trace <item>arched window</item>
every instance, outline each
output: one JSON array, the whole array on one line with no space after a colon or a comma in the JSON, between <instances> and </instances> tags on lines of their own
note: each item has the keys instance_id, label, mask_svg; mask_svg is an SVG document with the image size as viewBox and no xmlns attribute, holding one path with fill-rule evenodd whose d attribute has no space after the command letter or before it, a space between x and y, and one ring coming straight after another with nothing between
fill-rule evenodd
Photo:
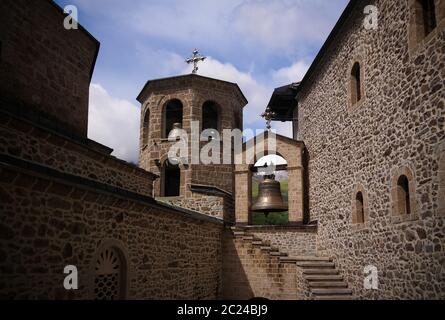
<instances>
[{"instance_id":1,"label":"arched window","mask_svg":"<svg viewBox=\"0 0 445 320\"><path fill-rule=\"evenodd\" d=\"M148 144L149 138L149 129L150 113L149 109L147 109L143 121L142 140L142 146L146 146Z\"/></svg>"},{"instance_id":2,"label":"arched window","mask_svg":"<svg viewBox=\"0 0 445 320\"><path fill-rule=\"evenodd\" d=\"M356 225L360 225L365 224L368 218L368 196L366 191L362 185L357 185L357 186L352 194L352 223Z\"/></svg>"},{"instance_id":3,"label":"arched window","mask_svg":"<svg viewBox=\"0 0 445 320\"><path fill-rule=\"evenodd\" d=\"M361 93L362 88L361 77L361 67L359 62L355 62L352 68L351 73L351 78L350 82L351 90L350 95L351 93L351 104L354 105L360 101L362 97L362 91Z\"/></svg>"},{"instance_id":4,"label":"arched window","mask_svg":"<svg viewBox=\"0 0 445 320\"><path fill-rule=\"evenodd\" d=\"M173 197L180 196L180 182L181 178L180 177L181 173L180 169L178 165L174 165L169 162L169 160L166 160L163 167L163 197Z\"/></svg>"},{"instance_id":5,"label":"arched window","mask_svg":"<svg viewBox=\"0 0 445 320\"><path fill-rule=\"evenodd\" d=\"M183 118L183 107L182 102L177 99L173 99L168 102L167 103L164 108L164 119L163 123L164 127L162 135L163 138L167 138L169 133L173 129L173 125L176 123L180 124L181 129L182 128Z\"/></svg>"},{"instance_id":6,"label":"arched window","mask_svg":"<svg viewBox=\"0 0 445 320\"><path fill-rule=\"evenodd\" d=\"M364 210L364 203L363 194L360 190L358 193L357 191L355 202L356 204L355 209L356 219L356 223L364 223L365 219Z\"/></svg>"},{"instance_id":7,"label":"arched window","mask_svg":"<svg viewBox=\"0 0 445 320\"><path fill-rule=\"evenodd\" d=\"M409 182L408 178L404 175L402 175L398 178L397 183L397 210L398 214L403 215L410 214L411 212L410 193L409 186Z\"/></svg>"},{"instance_id":8,"label":"arched window","mask_svg":"<svg viewBox=\"0 0 445 320\"><path fill-rule=\"evenodd\" d=\"M431 33L435 29L437 25L436 14L435 0L416 0L416 14L418 26L422 28L421 33L422 31L424 37Z\"/></svg>"},{"instance_id":9,"label":"arched window","mask_svg":"<svg viewBox=\"0 0 445 320\"><path fill-rule=\"evenodd\" d=\"M203 104L202 111L202 130L211 129L220 130L220 117L218 105L214 102L210 101L208 101Z\"/></svg>"},{"instance_id":10,"label":"arched window","mask_svg":"<svg viewBox=\"0 0 445 320\"><path fill-rule=\"evenodd\" d=\"M101 251L97 257L95 268L94 291L95 298L99 300L116 300L125 298L126 274L126 266L124 258L121 252L117 248L111 247L107 247Z\"/></svg>"}]
</instances>

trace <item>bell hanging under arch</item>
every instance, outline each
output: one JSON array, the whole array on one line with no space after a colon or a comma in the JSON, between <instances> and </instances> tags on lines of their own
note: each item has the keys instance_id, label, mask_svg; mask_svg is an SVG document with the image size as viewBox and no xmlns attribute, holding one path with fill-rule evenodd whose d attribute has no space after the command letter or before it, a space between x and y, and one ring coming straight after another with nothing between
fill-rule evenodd
<instances>
[{"instance_id":1,"label":"bell hanging under arch","mask_svg":"<svg viewBox=\"0 0 445 320\"><path fill-rule=\"evenodd\" d=\"M255 203L252 207L252 211L261 212L265 212L266 216L271 212L279 212L288 210L288 205L284 203L281 193L280 182L276 181L274 175L266 175L264 180L259 184L259 189L257 201Z\"/></svg>"}]
</instances>

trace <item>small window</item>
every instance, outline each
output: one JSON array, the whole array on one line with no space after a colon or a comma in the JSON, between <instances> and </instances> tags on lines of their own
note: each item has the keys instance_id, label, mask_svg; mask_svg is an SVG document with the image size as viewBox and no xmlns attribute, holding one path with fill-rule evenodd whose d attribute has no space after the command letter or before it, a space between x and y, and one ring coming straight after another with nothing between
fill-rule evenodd
<instances>
[{"instance_id":1,"label":"small window","mask_svg":"<svg viewBox=\"0 0 445 320\"><path fill-rule=\"evenodd\" d=\"M165 105L164 112L164 123L163 138L167 138L169 133L173 128L175 124L178 124L178 127L182 127L183 115L183 106L182 104L179 100L175 99L170 101Z\"/></svg>"},{"instance_id":2,"label":"small window","mask_svg":"<svg viewBox=\"0 0 445 320\"><path fill-rule=\"evenodd\" d=\"M409 0L410 8L409 44L410 48L412 49L416 48L419 43L426 37L434 31L437 26L439 21L444 18L445 14L445 1L429 0Z\"/></svg>"},{"instance_id":3,"label":"small window","mask_svg":"<svg viewBox=\"0 0 445 320\"><path fill-rule=\"evenodd\" d=\"M142 145L145 146L148 144L149 138L149 129L150 113L148 108L147 110L144 117L142 135Z\"/></svg>"},{"instance_id":4,"label":"small window","mask_svg":"<svg viewBox=\"0 0 445 320\"><path fill-rule=\"evenodd\" d=\"M351 73L351 85L350 83L351 89L351 104L354 105L358 103L361 99L362 97L361 68L359 62L355 62L352 68Z\"/></svg>"},{"instance_id":5,"label":"small window","mask_svg":"<svg viewBox=\"0 0 445 320\"><path fill-rule=\"evenodd\" d=\"M358 192L356 195L355 203L356 203L355 211L356 217L356 223L363 223L365 222L364 213L364 203L363 196L362 192Z\"/></svg>"},{"instance_id":6,"label":"small window","mask_svg":"<svg viewBox=\"0 0 445 320\"><path fill-rule=\"evenodd\" d=\"M426 36L432 32L436 27L437 26L436 15L435 0L417 0L418 2L419 9L421 10L421 16L418 17L421 19L421 25L423 26L423 30L424 36Z\"/></svg>"},{"instance_id":7,"label":"small window","mask_svg":"<svg viewBox=\"0 0 445 320\"><path fill-rule=\"evenodd\" d=\"M397 211L399 215L406 215L411 213L410 195L409 184L408 178L404 175L402 175L398 178L397 185Z\"/></svg>"},{"instance_id":8,"label":"small window","mask_svg":"<svg viewBox=\"0 0 445 320\"><path fill-rule=\"evenodd\" d=\"M172 165L167 159L163 167L163 197L175 197L180 196L180 184L181 176L180 178L181 173L180 169L178 165Z\"/></svg>"}]
</instances>

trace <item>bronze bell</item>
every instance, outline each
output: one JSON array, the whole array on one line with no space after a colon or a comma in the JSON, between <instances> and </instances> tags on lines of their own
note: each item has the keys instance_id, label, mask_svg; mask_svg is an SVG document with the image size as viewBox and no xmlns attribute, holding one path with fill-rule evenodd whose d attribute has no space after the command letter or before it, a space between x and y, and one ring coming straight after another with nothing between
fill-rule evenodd
<instances>
[{"instance_id":1,"label":"bronze bell","mask_svg":"<svg viewBox=\"0 0 445 320\"><path fill-rule=\"evenodd\" d=\"M172 128L168 135L168 139L172 139L173 140L178 138L181 137L182 130L182 124L180 123L173 123Z\"/></svg>"},{"instance_id":2,"label":"bronze bell","mask_svg":"<svg viewBox=\"0 0 445 320\"><path fill-rule=\"evenodd\" d=\"M274 175L267 175L263 181L259 185L259 191L257 200L252 207L252 211L263 212L267 215L271 212L279 212L288 210L288 205L284 203L282 198L280 186L280 182L276 181Z\"/></svg>"}]
</instances>

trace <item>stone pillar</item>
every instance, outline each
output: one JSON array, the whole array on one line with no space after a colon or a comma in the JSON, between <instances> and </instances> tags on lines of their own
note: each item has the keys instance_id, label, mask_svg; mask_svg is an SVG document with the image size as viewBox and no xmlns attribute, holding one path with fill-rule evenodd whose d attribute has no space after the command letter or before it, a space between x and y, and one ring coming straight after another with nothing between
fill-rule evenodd
<instances>
[{"instance_id":1,"label":"stone pillar","mask_svg":"<svg viewBox=\"0 0 445 320\"><path fill-rule=\"evenodd\" d=\"M302 167L288 167L288 202L289 210L288 208L289 216L289 223L302 223L304 218L304 208L303 206L304 202L303 169Z\"/></svg>"},{"instance_id":2,"label":"stone pillar","mask_svg":"<svg viewBox=\"0 0 445 320\"><path fill-rule=\"evenodd\" d=\"M251 205L252 198L251 181L252 177L251 176L252 172L247 169L243 171L235 171L235 216L236 224L251 224L251 218L249 212Z\"/></svg>"}]
</instances>

